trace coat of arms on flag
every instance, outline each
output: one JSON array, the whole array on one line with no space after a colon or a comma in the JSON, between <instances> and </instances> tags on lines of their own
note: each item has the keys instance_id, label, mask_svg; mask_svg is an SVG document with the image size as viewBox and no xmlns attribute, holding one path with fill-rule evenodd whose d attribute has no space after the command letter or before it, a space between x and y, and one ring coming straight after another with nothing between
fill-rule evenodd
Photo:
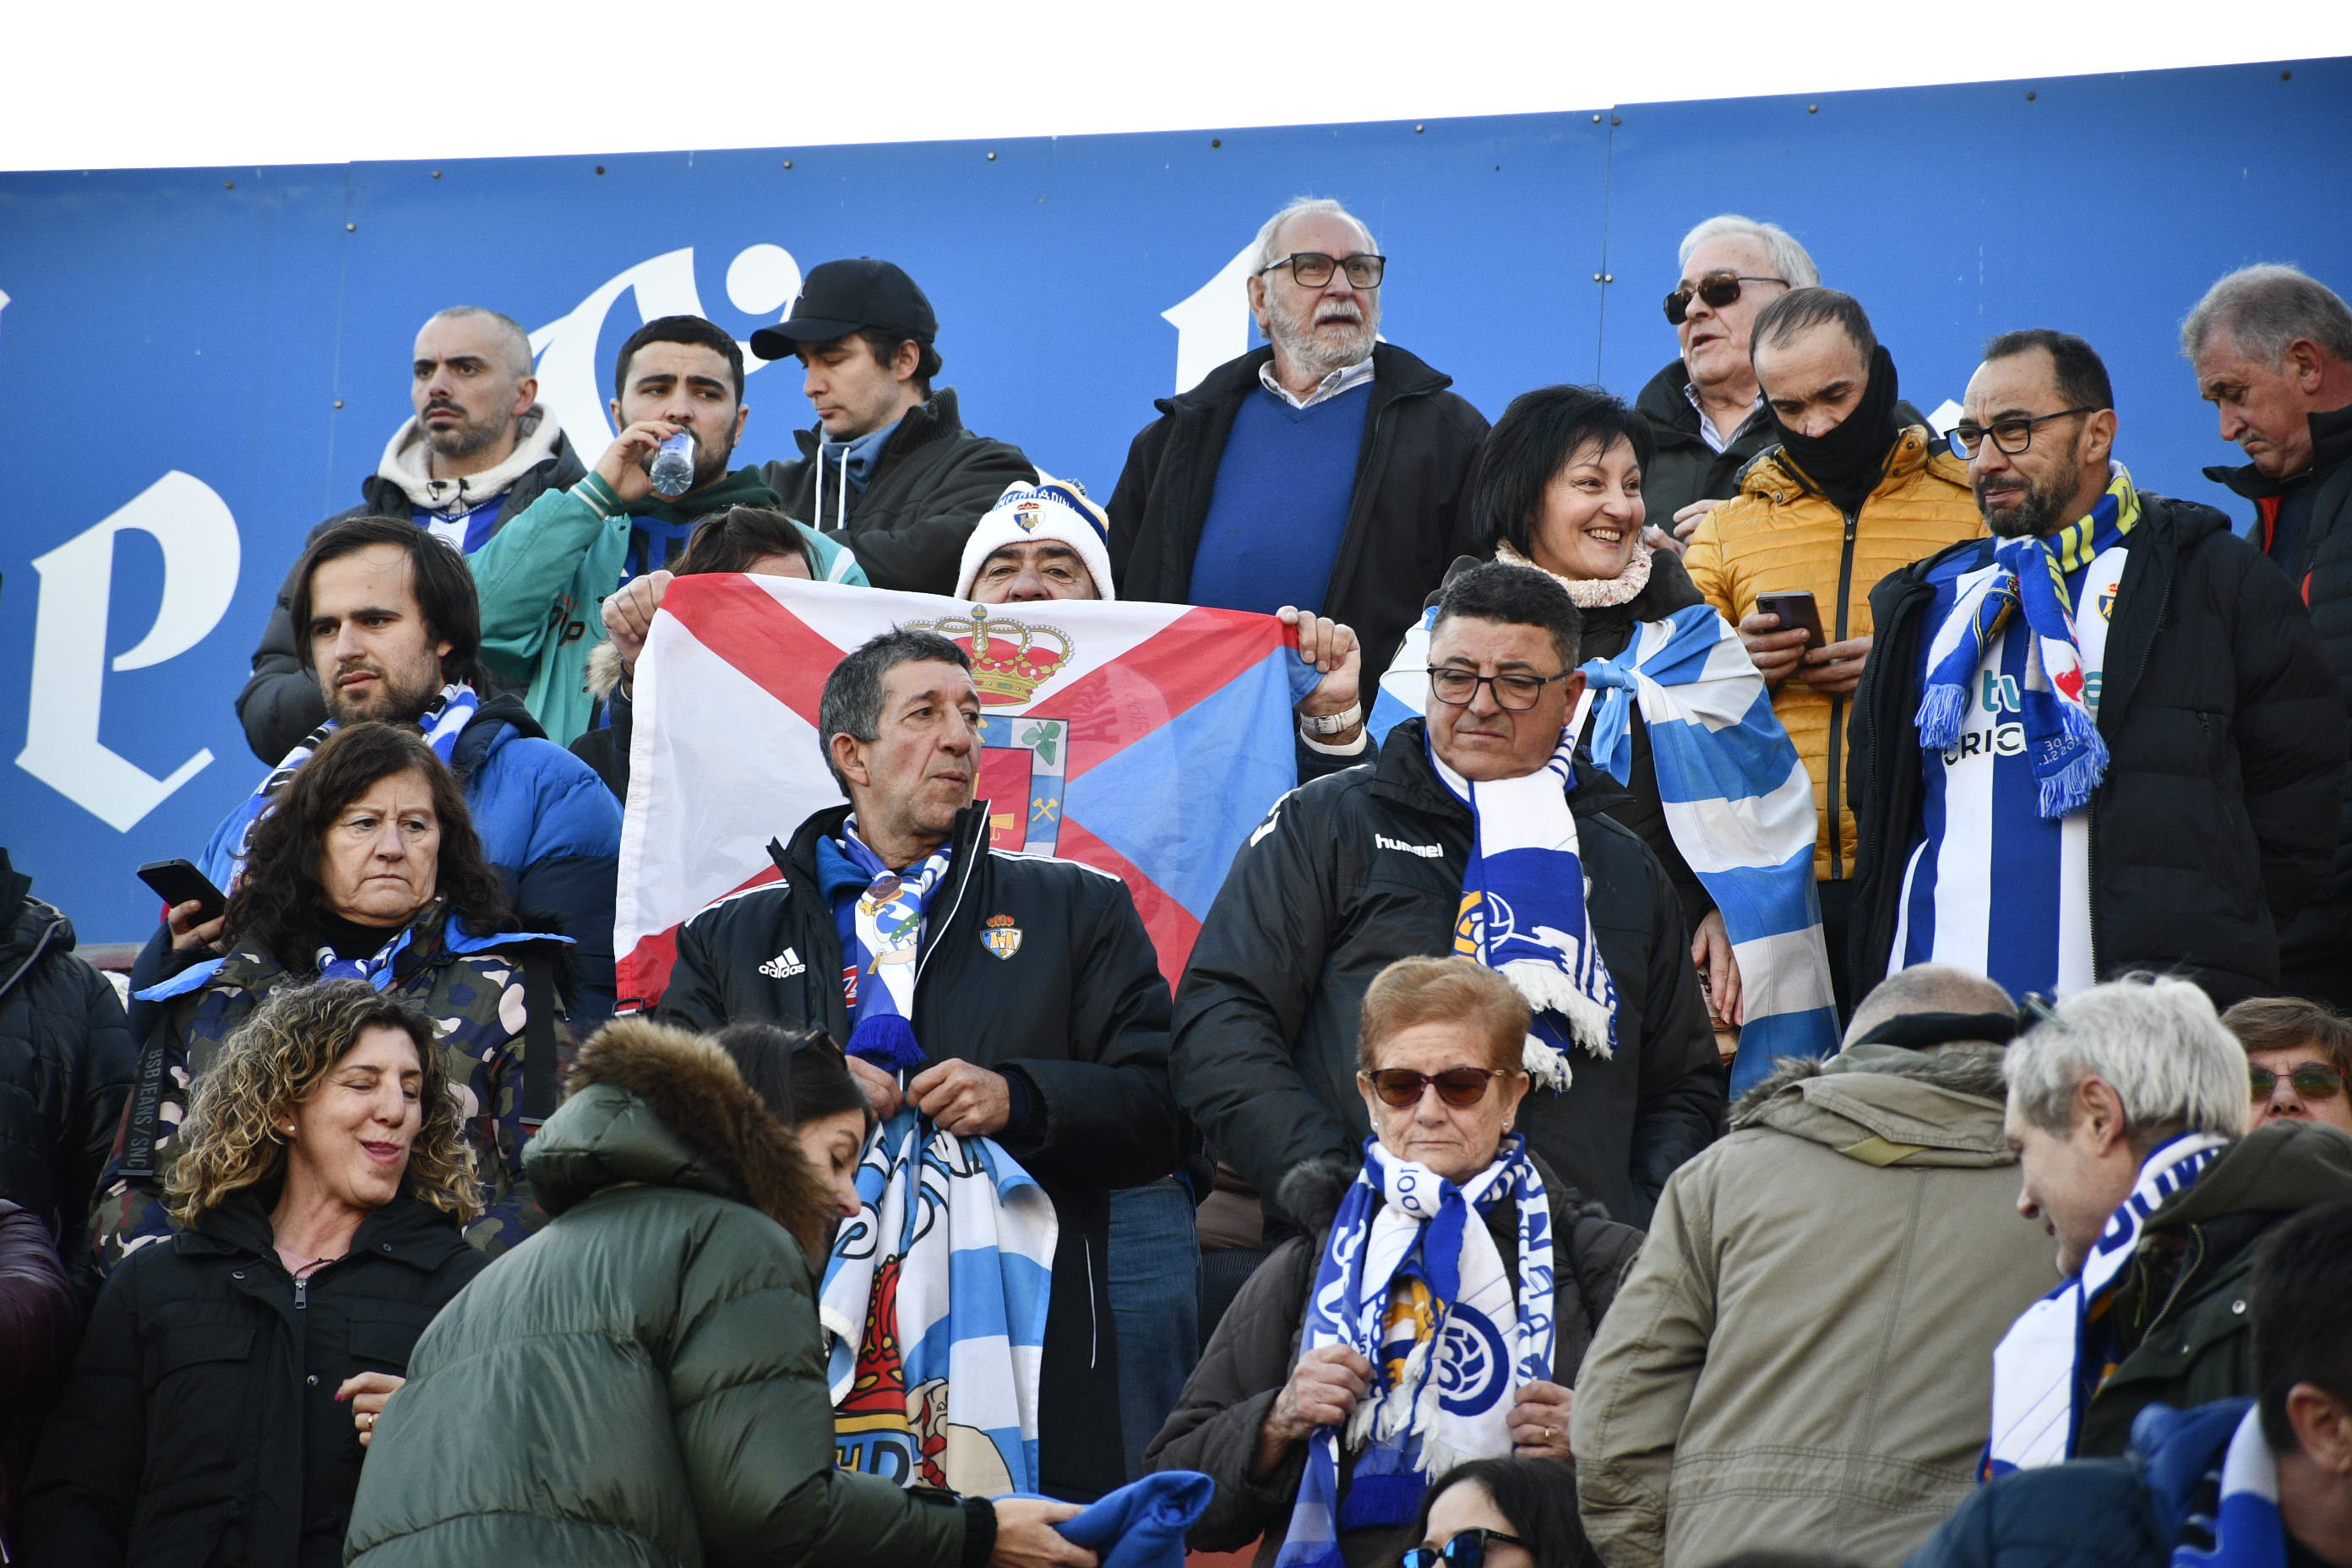
<instances>
[{"instance_id":1,"label":"coat of arms on flag","mask_svg":"<svg viewBox=\"0 0 2352 1568\"><path fill-rule=\"evenodd\" d=\"M826 768L817 732L819 697L835 664L875 635L898 626L936 631L969 654L982 708L978 795L987 801L992 849L1077 860L1120 878L1129 888L1171 984L1181 974L1203 917L1244 837L1295 781L1293 704L1318 679L1295 655L1295 635L1271 616L1170 605L1085 601L997 605L787 579L715 574L679 578L670 585L637 666L630 794L620 855L616 932L623 1007L655 1005L668 977L677 928L712 900L779 878L766 847L841 796ZM1021 939L1013 932L982 939L1006 959Z\"/></svg>"}]
</instances>

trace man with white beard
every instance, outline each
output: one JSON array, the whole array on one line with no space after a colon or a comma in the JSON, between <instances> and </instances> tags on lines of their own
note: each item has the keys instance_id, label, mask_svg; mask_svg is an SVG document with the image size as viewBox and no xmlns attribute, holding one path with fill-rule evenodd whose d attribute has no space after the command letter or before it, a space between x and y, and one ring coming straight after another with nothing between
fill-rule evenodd
<instances>
[{"instance_id":1,"label":"man with white beard","mask_svg":"<svg viewBox=\"0 0 2352 1568\"><path fill-rule=\"evenodd\" d=\"M1385 262L1366 226L1335 201L1300 198L1276 214L1261 229L1246 287L1251 310L1268 344L1215 368L1192 389L1157 404L1161 416L1136 437L1108 509L1110 557L1118 597L1270 613L1287 605L1352 626L1362 640L1364 668L1384 669L1452 559L1477 552L1465 498L1488 422L1451 387L1451 379L1398 346L1377 341ZM1358 715L1332 715L1331 734L1349 729Z\"/></svg>"}]
</instances>

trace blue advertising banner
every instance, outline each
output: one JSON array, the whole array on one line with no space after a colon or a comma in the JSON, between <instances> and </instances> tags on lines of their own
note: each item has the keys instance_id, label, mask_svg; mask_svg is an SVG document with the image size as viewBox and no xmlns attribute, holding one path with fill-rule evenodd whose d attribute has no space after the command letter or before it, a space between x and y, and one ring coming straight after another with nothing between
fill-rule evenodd
<instances>
[{"instance_id":1,"label":"blue advertising banner","mask_svg":"<svg viewBox=\"0 0 2352 1568\"><path fill-rule=\"evenodd\" d=\"M2176 347L2177 322L2216 276L2253 260L2290 260L2352 293L2352 63L2336 60L1928 89L1593 109L1538 116L1144 135L453 163L0 175L0 414L18 462L0 543L0 842L91 942L139 940L157 913L133 867L196 851L261 773L232 708L280 580L309 528L352 504L408 408L407 362L416 327L445 305L486 304L531 328L542 399L590 463L609 441L612 355L644 319L695 310L742 337L787 313L805 268L835 256L882 255L908 268L938 308L940 352L967 423L1106 498L1153 404L1252 344L1241 274L1256 226L1297 194L1333 195L1367 218L1389 257L1382 332L1439 367L1490 417L1531 385L1597 379L1628 397L1677 351L1657 302L1676 279L1675 240L1699 218L1733 210L1786 225L1871 311L1919 408L1958 399L1984 338L2014 326L2057 325L2089 336L2116 372L2125 458L2147 488L2228 504L2199 468L2231 458ZM753 365L740 463L785 456L810 414L795 364Z\"/></svg>"}]
</instances>

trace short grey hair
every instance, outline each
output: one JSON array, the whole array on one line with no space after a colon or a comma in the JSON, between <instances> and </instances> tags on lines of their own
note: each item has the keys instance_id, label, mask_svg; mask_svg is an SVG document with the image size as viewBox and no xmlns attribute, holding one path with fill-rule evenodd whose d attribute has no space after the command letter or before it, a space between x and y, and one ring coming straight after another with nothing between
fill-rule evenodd
<instances>
[{"instance_id":1,"label":"short grey hair","mask_svg":"<svg viewBox=\"0 0 2352 1568\"><path fill-rule=\"evenodd\" d=\"M493 326L495 335L502 340L507 350L508 366L518 381L533 374L534 361L528 331L516 320L501 312L481 306L461 305L442 309L428 319L427 325L438 321L477 318L488 320Z\"/></svg>"},{"instance_id":2,"label":"short grey hair","mask_svg":"<svg viewBox=\"0 0 2352 1568\"><path fill-rule=\"evenodd\" d=\"M1721 214L1699 223L1684 237L1678 249L1678 268L1686 268L1693 253L1701 245L1718 237L1739 236L1754 238L1765 246L1778 272L1791 289L1817 287L1820 283L1820 271L1804 246L1782 226L1735 214Z\"/></svg>"},{"instance_id":3,"label":"short grey hair","mask_svg":"<svg viewBox=\"0 0 2352 1568\"><path fill-rule=\"evenodd\" d=\"M970 671L971 661L964 650L937 632L899 626L871 637L836 665L828 676L821 696L818 719L820 743L826 767L845 797L850 784L835 763L830 743L835 735L845 733L865 743L877 740L885 699L883 680L889 670L909 662L945 662Z\"/></svg>"},{"instance_id":4,"label":"short grey hair","mask_svg":"<svg viewBox=\"0 0 2352 1568\"><path fill-rule=\"evenodd\" d=\"M2126 1135L2137 1145L2169 1129L2242 1137L2251 1113L2244 1052L2200 987L2179 978L2135 974L2087 989L2055 1005L2053 1015L2011 1044L2003 1063L2011 1110L2023 1120L2053 1134L2064 1134L2072 1127L2074 1093L2084 1079L2095 1076L2114 1089L2123 1104Z\"/></svg>"},{"instance_id":5,"label":"short grey hair","mask_svg":"<svg viewBox=\"0 0 2352 1568\"><path fill-rule=\"evenodd\" d=\"M1362 233L1367 250L1377 253L1379 247L1367 224L1335 199L1302 196L1295 198L1271 216L1259 230L1254 246L1251 276L1255 277L1282 258L1277 250L1279 232L1291 218L1310 214L1329 214L1348 220Z\"/></svg>"},{"instance_id":6,"label":"short grey hair","mask_svg":"<svg viewBox=\"0 0 2352 1568\"><path fill-rule=\"evenodd\" d=\"M2238 269L2219 279L2184 320L2181 328L2182 353L2193 363L2216 330L2226 331L2241 351L2273 365L2281 363L2294 340L2308 340L2339 361L2352 362L2352 309L2330 289L2292 266L2264 263Z\"/></svg>"},{"instance_id":7,"label":"short grey hair","mask_svg":"<svg viewBox=\"0 0 2352 1568\"><path fill-rule=\"evenodd\" d=\"M1850 1045L1890 1019L1916 1014L1934 1013L1973 1015L2011 1012L2016 1003L2000 984L1982 975L1952 965L1930 963L1912 965L1891 973L1870 991L1856 1006L1841 1045Z\"/></svg>"}]
</instances>

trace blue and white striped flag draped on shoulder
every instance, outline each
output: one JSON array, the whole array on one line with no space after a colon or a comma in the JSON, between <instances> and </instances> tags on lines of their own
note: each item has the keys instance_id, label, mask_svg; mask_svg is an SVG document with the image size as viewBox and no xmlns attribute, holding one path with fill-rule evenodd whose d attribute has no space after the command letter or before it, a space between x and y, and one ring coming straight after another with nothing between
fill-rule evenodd
<instances>
[{"instance_id":1,"label":"blue and white striped flag draped on shoulder","mask_svg":"<svg viewBox=\"0 0 2352 1568\"><path fill-rule=\"evenodd\" d=\"M1051 1201L1032 1176L992 1139L950 1134L908 1107L896 1113L870 1140L856 1178L863 1206L857 1217L843 1226L827 1261L818 1308L827 1336L838 1467L987 1498L1036 1489L1039 1378L1058 1224Z\"/></svg>"},{"instance_id":2,"label":"blue and white striped flag draped on shoulder","mask_svg":"<svg viewBox=\"0 0 2352 1568\"><path fill-rule=\"evenodd\" d=\"M1823 1056L1836 1049L1838 1033L1813 870L1817 822L1810 778L1772 709L1769 693L1732 628L1712 606L1698 604L1636 626L1625 651L1614 659L1591 659L1582 666L1593 688L1590 755L1622 784L1631 773L1631 716L1636 705L1647 729L1662 805L1675 845L1720 910L1740 973L1745 1013L1730 1088L1735 1095L1768 1074L1777 1058ZM1424 710L1431 609L1406 638L1381 686L1369 723L1375 737Z\"/></svg>"},{"instance_id":3,"label":"blue and white striped flag draped on shoulder","mask_svg":"<svg viewBox=\"0 0 2352 1568\"><path fill-rule=\"evenodd\" d=\"M2212 1544L2209 1551L2185 1542L2176 1547L2170 1559L2173 1568L2287 1568L2286 1535L2278 1502L2278 1458L2263 1430L2259 1404L2249 1404L2225 1450L2221 1471L2218 1504L2212 1521Z\"/></svg>"},{"instance_id":4,"label":"blue and white striped flag draped on shoulder","mask_svg":"<svg viewBox=\"0 0 2352 1568\"><path fill-rule=\"evenodd\" d=\"M1339 1207L1307 1306L1301 1351L1346 1344L1373 1363L1373 1387L1346 1423L1346 1447L1356 1458L1347 1498L1339 1497L1340 1430L1328 1426L1315 1432L1276 1568L1342 1568L1339 1531L1410 1523L1431 1480L1468 1458L1506 1457L1513 1450L1507 1422L1520 1387L1551 1378L1555 1339L1555 1262L1549 1196L1519 1134L1511 1133L1488 1168L1459 1185L1367 1140L1364 1164ZM1517 1256L1514 1267L1504 1262L1483 1217L1506 1202L1514 1205Z\"/></svg>"}]
</instances>

